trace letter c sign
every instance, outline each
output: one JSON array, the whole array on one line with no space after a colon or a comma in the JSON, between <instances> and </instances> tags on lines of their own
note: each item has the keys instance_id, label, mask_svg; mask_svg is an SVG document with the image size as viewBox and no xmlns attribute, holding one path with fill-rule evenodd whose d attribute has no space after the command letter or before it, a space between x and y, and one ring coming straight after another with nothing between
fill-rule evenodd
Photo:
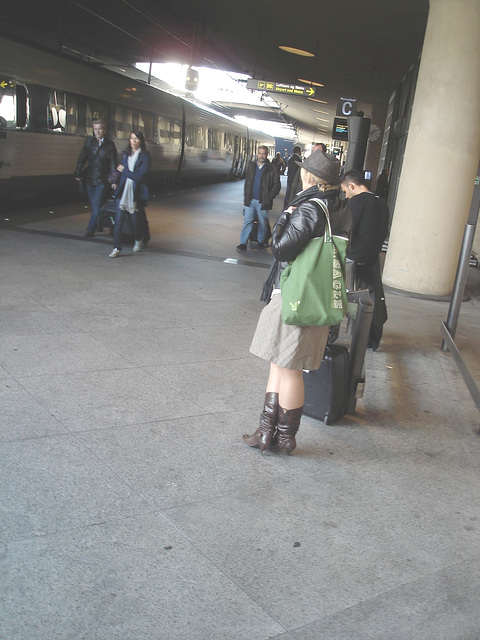
<instances>
[{"instance_id":1,"label":"letter c sign","mask_svg":"<svg viewBox=\"0 0 480 640\"><path fill-rule=\"evenodd\" d=\"M337 107L336 115L339 116L346 117L356 115L357 111L357 98L347 98L341 97L338 102Z\"/></svg>"}]
</instances>

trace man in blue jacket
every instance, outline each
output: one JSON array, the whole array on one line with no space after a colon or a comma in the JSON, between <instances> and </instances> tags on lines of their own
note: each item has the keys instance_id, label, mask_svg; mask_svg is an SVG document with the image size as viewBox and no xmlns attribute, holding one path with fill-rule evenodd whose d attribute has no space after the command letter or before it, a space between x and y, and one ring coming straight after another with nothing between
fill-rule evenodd
<instances>
[{"instance_id":1,"label":"man in blue jacket","mask_svg":"<svg viewBox=\"0 0 480 640\"><path fill-rule=\"evenodd\" d=\"M244 221L240 237L240 243L236 248L241 251L247 250L247 243L255 221L258 220L258 246L267 246L269 228L268 211L272 209L274 199L280 191L281 187L279 171L267 158L269 149L265 146L259 146L257 154L257 160L251 161L247 167L244 189Z\"/></svg>"}]
</instances>

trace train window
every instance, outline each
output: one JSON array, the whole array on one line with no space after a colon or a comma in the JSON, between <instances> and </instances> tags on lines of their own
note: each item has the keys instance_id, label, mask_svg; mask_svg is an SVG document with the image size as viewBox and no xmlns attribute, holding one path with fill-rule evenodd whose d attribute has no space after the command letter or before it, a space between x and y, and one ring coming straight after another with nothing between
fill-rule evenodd
<instances>
[{"instance_id":1,"label":"train window","mask_svg":"<svg viewBox=\"0 0 480 640\"><path fill-rule=\"evenodd\" d=\"M0 93L0 128L5 129L15 128L16 122L15 97L15 83L12 81L4 81L5 87L2 86Z\"/></svg>"},{"instance_id":2,"label":"train window","mask_svg":"<svg viewBox=\"0 0 480 640\"><path fill-rule=\"evenodd\" d=\"M217 130L208 128L208 148L214 150L219 150L220 148L221 133Z\"/></svg>"},{"instance_id":3,"label":"train window","mask_svg":"<svg viewBox=\"0 0 480 640\"><path fill-rule=\"evenodd\" d=\"M156 125L157 127L156 142L162 144L179 144L181 137L181 128L179 122L164 116L159 116Z\"/></svg>"},{"instance_id":4,"label":"train window","mask_svg":"<svg viewBox=\"0 0 480 640\"><path fill-rule=\"evenodd\" d=\"M77 129L78 117L78 113L76 97L61 91L51 90L50 95L47 118L48 128L55 132L60 132L75 133Z\"/></svg>"},{"instance_id":5,"label":"train window","mask_svg":"<svg viewBox=\"0 0 480 640\"><path fill-rule=\"evenodd\" d=\"M26 86L21 84L16 84L16 128L26 128L28 124L29 110L29 101L28 94Z\"/></svg>"},{"instance_id":6,"label":"train window","mask_svg":"<svg viewBox=\"0 0 480 640\"><path fill-rule=\"evenodd\" d=\"M204 127L199 126L190 123L186 125L186 130L185 141L188 146L196 147L202 149L204 148L205 136Z\"/></svg>"},{"instance_id":7,"label":"train window","mask_svg":"<svg viewBox=\"0 0 480 640\"><path fill-rule=\"evenodd\" d=\"M149 113L139 112L138 117L138 129L142 132L144 136L146 141L151 142L153 141L153 115Z\"/></svg>"},{"instance_id":8,"label":"train window","mask_svg":"<svg viewBox=\"0 0 480 640\"><path fill-rule=\"evenodd\" d=\"M157 140L159 143L163 143L167 142L170 138L169 129L169 119L161 116L157 120Z\"/></svg>"},{"instance_id":9,"label":"train window","mask_svg":"<svg viewBox=\"0 0 480 640\"><path fill-rule=\"evenodd\" d=\"M133 129L133 114L131 109L123 107L115 107L115 137L119 140L128 140Z\"/></svg>"},{"instance_id":10,"label":"train window","mask_svg":"<svg viewBox=\"0 0 480 640\"><path fill-rule=\"evenodd\" d=\"M28 99L26 87L20 84L16 84L14 80L3 80L0 85L0 129L9 129L24 128L27 126L28 112Z\"/></svg>"},{"instance_id":11,"label":"train window","mask_svg":"<svg viewBox=\"0 0 480 640\"><path fill-rule=\"evenodd\" d=\"M88 100L86 107L86 127L88 135L93 135L93 122L97 120L102 119L108 124L108 108L106 104L99 102L95 102Z\"/></svg>"},{"instance_id":12,"label":"train window","mask_svg":"<svg viewBox=\"0 0 480 640\"><path fill-rule=\"evenodd\" d=\"M66 123L65 127L67 133L74 134L78 129L78 107L76 95L75 97L70 94L67 95L66 116Z\"/></svg>"},{"instance_id":13,"label":"train window","mask_svg":"<svg viewBox=\"0 0 480 640\"><path fill-rule=\"evenodd\" d=\"M195 125L193 124L186 124L186 129L185 142L187 146L195 146Z\"/></svg>"},{"instance_id":14,"label":"train window","mask_svg":"<svg viewBox=\"0 0 480 640\"><path fill-rule=\"evenodd\" d=\"M232 153L234 152L236 143L235 138L236 138L233 134L229 133L225 133L224 138L224 147L227 153Z\"/></svg>"},{"instance_id":15,"label":"train window","mask_svg":"<svg viewBox=\"0 0 480 640\"><path fill-rule=\"evenodd\" d=\"M182 136L181 125L179 121L175 120L170 120L170 137L173 141L174 144L180 145Z\"/></svg>"}]
</instances>

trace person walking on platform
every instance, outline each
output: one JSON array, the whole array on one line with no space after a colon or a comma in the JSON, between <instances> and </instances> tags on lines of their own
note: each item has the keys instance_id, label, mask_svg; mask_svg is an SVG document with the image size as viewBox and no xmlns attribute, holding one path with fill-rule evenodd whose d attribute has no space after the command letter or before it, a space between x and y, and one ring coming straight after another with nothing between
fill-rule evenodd
<instances>
[{"instance_id":1,"label":"person walking on platform","mask_svg":"<svg viewBox=\"0 0 480 640\"><path fill-rule=\"evenodd\" d=\"M121 162L117 168L121 175L115 190L115 218L113 234L113 250L108 256L112 258L118 258L122 249L122 229L125 215L129 215L132 226L135 243L132 251L137 252L145 247L150 238L145 209L146 204L150 196L146 178L151 162L151 155L146 149L144 134L140 131L135 131L130 134L129 145L122 155Z\"/></svg>"},{"instance_id":2,"label":"person walking on platform","mask_svg":"<svg viewBox=\"0 0 480 640\"><path fill-rule=\"evenodd\" d=\"M92 207L90 219L84 237L94 237L100 211L102 206L109 196L111 188L108 182L108 177L114 170L117 163L117 151L114 143L106 135L106 126L103 119L94 120L93 127L94 135L88 137L78 159L74 177L78 182L82 182L82 176L83 166L87 163L85 180L87 193Z\"/></svg>"},{"instance_id":3,"label":"person walking on platform","mask_svg":"<svg viewBox=\"0 0 480 640\"><path fill-rule=\"evenodd\" d=\"M268 217L268 211L272 209L274 199L280 191L281 187L279 172L268 159L268 148L264 146L259 146L256 160L250 162L247 167L244 188L244 221L240 236L240 244L236 246L238 250L243 251L247 249L247 243L255 221L258 220L258 246L266 246L270 227Z\"/></svg>"},{"instance_id":4,"label":"person walking on platform","mask_svg":"<svg viewBox=\"0 0 480 640\"><path fill-rule=\"evenodd\" d=\"M368 289L374 305L373 317L369 336L368 347L374 350L378 348L383 332L383 326L387 319L387 313L381 275L380 261L379 256L384 242L388 234L389 218L389 210L385 200L373 194L365 184L362 172L352 170L345 173L342 182L341 187L349 201L352 218L352 226L350 242L347 257L354 262L355 282L355 289Z\"/></svg>"},{"instance_id":5,"label":"person walking on platform","mask_svg":"<svg viewBox=\"0 0 480 640\"><path fill-rule=\"evenodd\" d=\"M272 161L272 163L278 170L281 176L284 174L286 165L282 157L280 152L277 152L275 157Z\"/></svg>"},{"instance_id":6,"label":"person walking on platform","mask_svg":"<svg viewBox=\"0 0 480 640\"><path fill-rule=\"evenodd\" d=\"M252 434L243 436L244 443L263 452L268 449L289 454L296 448L296 436L303 411L304 395L303 369L318 369L322 360L329 331L329 326L295 326L282 323L282 298L280 288L280 276L288 261L293 261L312 238L324 236L326 218L323 207L313 199L321 199L328 208L333 234L347 237L351 223L348 201L339 199L339 161L330 155L317 150L304 163L298 162L301 169L303 191L293 201L290 207L280 215L273 229L272 238L272 251L275 259L263 288L261 299L267 303L266 307L262 310L250 348L250 352L270 362L270 369L263 409L257 431Z\"/></svg>"},{"instance_id":7,"label":"person walking on platform","mask_svg":"<svg viewBox=\"0 0 480 640\"><path fill-rule=\"evenodd\" d=\"M292 191L292 186L295 180L296 175L299 171L299 161L301 164L301 149L299 146L295 146L293 150L293 154L289 159L287 165L287 180L286 191L284 199L284 209L286 209L288 205L290 199L290 194Z\"/></svg>"},{"instance_id":8,"label":"person walking on platform","mask_svg":"<svg viewBox=\"0 0 480 640\"><path fill-rule=\"evenodd\" d=\"M377 178L375 190L375 195L385 199L386 200L388 196L389 190L389 172L388 168L384 168Z\"/></svg>"}]
</instances>

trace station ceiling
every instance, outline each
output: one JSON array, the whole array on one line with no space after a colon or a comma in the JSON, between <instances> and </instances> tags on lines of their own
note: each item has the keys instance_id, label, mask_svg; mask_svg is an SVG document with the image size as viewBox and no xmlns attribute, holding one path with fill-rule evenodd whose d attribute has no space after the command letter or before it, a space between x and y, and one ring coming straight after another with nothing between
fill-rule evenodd
<instances>
[{"instance_id":1,"label":"station ceiling","mask_svg":"<svg viewBox=\"0 0 480 640\"><path fill-rule=\"evenodd\" d=\"M317 140L323 139L318 126L331 130L339 97L357 98L361 104L386 104L391 94L420 54L428 15L429 0L180 0L44 0L27 5L11 2L4 8L0 29L3 34L68 52L111 64L132 65L137 61L178 62L196 67L205 66L247 74L258 79L299 86L299 78L325 85L314 89L317 102L301 97L270 93L278 106L253 111L252 117L288 121ZM311 53L313 57L300 56L281 50L280 46L294 47ZM245 110L224 104L224 110L232 115Z\"/></svg>"}]
</instances>

